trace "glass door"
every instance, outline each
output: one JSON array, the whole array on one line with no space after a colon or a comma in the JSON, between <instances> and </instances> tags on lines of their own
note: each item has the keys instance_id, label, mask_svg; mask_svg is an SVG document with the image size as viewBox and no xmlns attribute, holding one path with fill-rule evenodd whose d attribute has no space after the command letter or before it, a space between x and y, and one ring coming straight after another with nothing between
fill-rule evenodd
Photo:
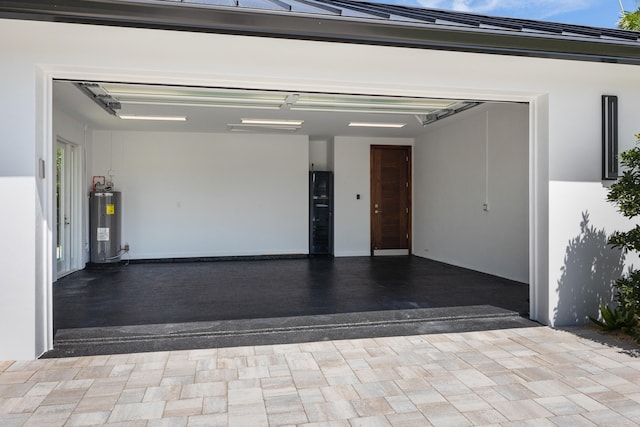
<instances>
[{"instance_id":1,"label":"glass door","mask_svg":"<svg viewBox=\"0 0 640 427\"><path fill-rule=\"evenodd\" d=\"M73 206L74 170L76 159L75 147L69 143L57 141L56 150L56 249L57 276L59 277L70 272L72 267L74 250L74 241L72 234L74 218L72 206Z\"/></svg>"}]
</instances>

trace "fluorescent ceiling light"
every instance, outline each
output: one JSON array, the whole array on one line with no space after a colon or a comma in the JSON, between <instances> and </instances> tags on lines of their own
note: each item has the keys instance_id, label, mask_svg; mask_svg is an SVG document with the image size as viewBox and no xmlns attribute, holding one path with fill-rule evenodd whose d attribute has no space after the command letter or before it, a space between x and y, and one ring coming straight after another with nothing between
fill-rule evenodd
<instances>
[{"instance_id":1,"label":"fluorescent ceiling light","mask_svg":"<svg viewBox=\"0 0 640 427\"><path fill-rule=\"evenodd\" d=\"M188 117L180 116L154 116L132 115L119 115L118 117L122 119L129 120L141 120L162 121L186 121Z\"/></svg>"},{"instance_id":2,"label":"fluorescent ceiling light","mask_svg":"<svg viewBox=\"0 0 640 427\"><path fill-rule=\"evenodd\" d=\"M317 106L309 106L295 105L291 107L292 111L330 112L343 113L361 113L368 114L372 113L387 114L398 114L407 115L426 114L437 111L439 109L427 108L403 108L403 109L383 107L375 107L371 106L363 107L346 106L338 105L332 106L328 105L324 106L319 105Z\"/></svg>"},{"instance_id":3,"label":"fluorescent ceiling light","mask_svg":"<svg viewBox=\"0 0 640 427\"><path fill-rule=\"evenodd\" d=\"M293 132L297 131L302 127L298 126L267 125L247 124L228 124L228 128L232 131L243 131L266 132L277 132L282 131Z\"/></svg>"},{"instance_id":4,"label":"fluorescent ceiling light","mask_svg":"<svg viewBox=\"0 0 640 427\"><path fill-rule=\"evenodd\" d=\"M350 122L347 126L354 127L360 127L383 128L401 128L407 125L405 124L407 123L391 123L371 122Z\"/></svg>"},{"instance_id":5,"label":"fluorescent ceiling light","mask_svg":"<svg viewBox=\"0 0 640 427\"><path fill-rule=\"evenodd\" d=\"M281 120L275 119L277 120L267 119L254 119L242 118L240 123L247 125L255 125L278 126L288 126L299 127L305 122L302 120Z\"/></svg>"},{"instance_id":6,"label":"fluorescent ceiling light","mask_svg":"<svg viewBox=\"0 0 640 427\"><path fill-rule=\"evenodd\" d=\"M281 104L277 103L255 103L236 101L228 101L193 100L174 100L162 99L157 101L151 100L127 100L122 102L128 105L136 105L161 106L182 107L225 108L243 108L260 109L281 110Z\"/></svg>"}]
</instances>

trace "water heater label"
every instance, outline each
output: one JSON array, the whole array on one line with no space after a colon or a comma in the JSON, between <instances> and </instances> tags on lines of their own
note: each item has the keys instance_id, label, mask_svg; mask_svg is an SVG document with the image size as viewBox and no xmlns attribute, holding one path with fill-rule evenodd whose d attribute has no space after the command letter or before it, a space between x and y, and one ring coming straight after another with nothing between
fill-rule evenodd
<instances>
[{"instance_id":1,"label":"water heater label","mask_svg":"<svg viewBox=\"0 0 640 427\"><path fill-rule=\"evenodd\" d=\"M97 241L109 241L109 228L97 228Z\"/></svg>"},{"instance_id":2,"label":"water heater label","mask_svg":"<svg viewBox=\"0 0 640 427\"><path fill-rule=\"evenodd\" d=\"M106 215L114 215L115 213L115 205L113 204L106 204Z\"/></svg>"}]
</instances>

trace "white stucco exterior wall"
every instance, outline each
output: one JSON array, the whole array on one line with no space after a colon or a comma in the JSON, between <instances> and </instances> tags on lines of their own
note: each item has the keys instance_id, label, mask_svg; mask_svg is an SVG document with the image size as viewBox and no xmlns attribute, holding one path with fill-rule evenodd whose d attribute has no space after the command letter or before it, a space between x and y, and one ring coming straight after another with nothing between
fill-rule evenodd
<instances>
[{"instance_id":1,"label":"white stucco exterior wall","mask_svg":"<svg viewBox=\"0 0 640 427\"><path fill-rule=\"evenodd\" d=\"M43 150L50 147L50 78L100 79L137 82L375 94L490 99L532 102L529 163L534 169L530 184L532 318L545 323L562 324L570 320L555 313L563 305L566 292L558 292L558 281L571 296L586 285L580 280L563 278L566 249L579 230L582 211L590 214L590 225L608 232L628 225L605 203L600 175L600 95L619 95L621 150L633 146L640 109L640 71L636 66L356 45L69 24L0 20L0 53L3 77L0 88L4 101L0 107L3 135L0 141L0 191L12 203L0 212L0 261L0 359L37 357L50 343L50 332L41 320L47 300L35 295L51 283L45 279L52 273L41 239L51 239L50 194L41 191L50 187L51 173L38 184L37 159L44 155L51 171L51 155Z\"/></svg>"}]
</instances>

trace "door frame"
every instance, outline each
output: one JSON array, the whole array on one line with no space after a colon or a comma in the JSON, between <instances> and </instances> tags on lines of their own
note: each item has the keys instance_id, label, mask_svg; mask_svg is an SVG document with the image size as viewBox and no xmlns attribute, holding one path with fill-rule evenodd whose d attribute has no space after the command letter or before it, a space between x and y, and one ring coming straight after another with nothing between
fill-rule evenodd
<instances>
[{"instance_id":1,"label":"door frame","mask_svg":"<svg viewBox=\"0 0 640 427\"><path fill-rule=\"evenodd\" d=\"M133 68L111 69L104 67L90 67L86 65L40 65L36 65L36 104L42 107L35 111L37 144L42 150L42 161L46 166L41 190L44 209L41 224L43 241L36 256L36 270L42 272L35 278L37 290L43 294L43 298L36 297L34 303L36 313L42 320L37 324L35 333L36 347L48 349L53 348L53 309L52 286L55 279L55 266L51 264L55 257L55 248L50 227L53 223L54 187L50 178L54 173L52 157L55 140L52 123L53 109L52 95L54 79L121 81L129 83L141 83L174 84L278 90L287 89L342 93L363 93L377 95L441 97L448 98L480 99L511 102L525 102L529 104L529 257L530 314L533 319L548 324L550 320L548 256L549 228L548 210L549 200L549 94L545 92L533 92L499 91L495 89L464 89L453 87L444 90L415 84L361 84L354 89L353 82L332 82L315 79L261 78L254 75L216 74L200 72L179 74L167 71L154 71Z\"/></svg>"},{"instance_id":2,"label":"door frame","mask_svg":"<svg viewBox=\"0 0 640 427\"><path fill-rule=\"evenodd\" d=\"M64 146L65 152L72 155L67 160L68 164L62 167L68 167L68 171L70 182L65 185L70 201L62 201L68 208L69 227L68 231L64 233L68 236L68 242L64 242L71 247L67 253L70 258L66 263L66 269L60 271L57 256L58 237L56 232L53 233L53 257L54 279L58 279L84 267L83 262L82 242L84 218L83 217L82 206L83 159L84 161L83 149L80 145L70 141L56 134L54 145L54 160L56 156L58 146ZM53 212L54 224L57 225L58 215L55 204L56 196L56 180L52 180L54 185L53 196Z\"/></svg>"},{"instance_id":3,"label":"door frame","mask_svg":"<svg viewBox=\"0 0 640 427\"><path fill-rule=\"evenodd\" d=\"M374 256L374 234L374 194L374 156L373 154L375 149L393 149L397 150L401 149L407 151L407 179L408 183L407 198L408 215L407 234L408 234L407 241L408 256L412 255L412 201L413 187L412 183L413 171L412 165L413 161L411 145L378 145L372 144L370 147L370 215L370 256Z\"/></svg>"}]
</instances>

